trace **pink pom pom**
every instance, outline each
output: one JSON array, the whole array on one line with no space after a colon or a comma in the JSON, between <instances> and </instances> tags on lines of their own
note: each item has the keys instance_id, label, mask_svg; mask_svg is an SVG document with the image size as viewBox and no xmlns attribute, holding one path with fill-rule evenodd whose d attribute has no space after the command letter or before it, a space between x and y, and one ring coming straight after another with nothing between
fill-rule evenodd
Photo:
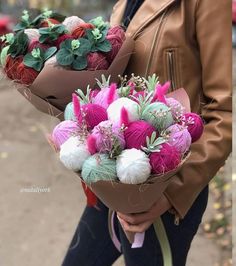
<instances>
[{"instance_id":1,"label":"pink pom pom","mask_svg":"<svg viewBox=\"0 0 236 266\"><path fill-rule=\"evenodd\" d=\"M78 126L76 122L68 120L67 120L58 124L54 129L52 134L52 138L53 142L59 151L61 145L67 140L75 133L78 131Z\"/></svg>"},{"instance_id":2,"label":"pink pom pom","mask_svg":"<svg viewBox=\"0 0 236 266\"><path fill-rule=\"evenodd\" d=\"M92 103L93 101L93 100L100 91L99 89L93 89L95 90L91 90L89 97L89 99Z\"/></svg>"},{"instance_id":3,"label":"pink pom pom","mask_svg":"<svg viewBox=\"0 0 236 266\"><path fill-rule=\"evenodd\" d=\"M182 119L181 124L187 126L187 128L192 138L192 142L196 142L201 136L203 134L204 126L203 120L201 118L198 114L194 113L185 113L182 117Z\"/></svg>"},{"instance_id":4,"label":"pink pom pom","mask_svg":"<svg viewBox=\"0 0 236 266\"><path fill-rule=\"evenodd\" d=\"M111 151L114 144L114 138L118 141L121 148L121 149L125 149L125 144L124 135L119 124L114 124L110 121L108 120L102 122L95 127L94 128L91 134L95 137L96 141L96 147L98 152L104 153L109 152Z\"/></svg>"},{"instance_id":5,"label":"pink pom pom","mask_svg":"<svg viewBox=\"0 0 236 266\"><path fill-rule=\"evenodd\" d=\"M158 101L163 103L166 104L166 101L165 96L170 87L170 83L169 81L167 82L163 85L158 84L156 87L155 93L153 98L152 102Z\"/></svg>"},{"instance_id":6,"label":"pink pom pom","mask_svg":"<svg viewBox=\"0 0 236 266\"><path fill-rule=\"evenodd\" d=\"M114 83L113 82L110 86L107 98L107 104L110 105L113 101L117 99L117 85Z\"/></svg>"},{"instance_id":7,"label":"pink pom pom","mask_svg":"<svg viewBox=\"0 0 236 266\"><path fill-rule=\"evenodd\" d=\"M109 108L107 107L113 102L119 98L117 89L116 88L116 84L112 84L110 87L102 89L94 98L93 101L93 103L97 104L105 108Z\"/></svg>"},{"instance_id":8,"label":"pink pom pom","mask_svg":"<svg viewBox=\"0 0 236 266\"><path fill-rule=\"evenodd\" d=\"M156 129L151 125L145 121L137 121L130 123L128 127L125 131L124 134L127 148L130 149L132 148L141 149L141 146L146 146L146 138L151 136L154 131L156 131Z\"/></svg>"},{"instance_id":9,"label":"pink pom pom","mask_svg":"<svg viewBox=\"0 0 236 266\"><path fill-rule=\"evenodd\" d=\"M88 129L90 130L92 129L101 122L106 120L108 119L106 109L100 106L100 105L88 103L88 104L83 105L81 108L84 115L84 118L86 122Z\"/></svg>"},{"instance_id":10,"label":"pink pom pom","mask_svg":"<svg viewBox=\"0 0 236 266\"><path fill-rule=\"evenodd\" d=\"M175 124L166 129L168 130L167 131L170 135L170 139L169 137L168 143L176 148L181 154L185 154L189 149L192 142L192 140L191 136L186 127L182 126L178 124Z\"/></svg>"},{"instance_id":11,"label":"pink pom pom","mask_svg":"<svg viewBox=\"0 0 236 266\"><path fill-rule=\"evenodd\" d=\"M124 107L122 107L121 112L121 116L120 121L121 119L120 123L121 127L123 124L126 128L128 126L129 122L129 116L126 108Z\"/></svg>"},{"instance_id":12,"label":"pink pom pom","mask_svg":"<svg viewBox=\"0 0 236 266\"><path fill-rule=\"evenodd\" d=\"M184 114L185 110L186 109L182 106L180 102L175 99L170 97L171 98L165 97L167 106L171 108L171 112L173 117L177 120L179 120L180 117Z\"/></svg>"},{"instance_id":13,"label":"pink pom pom","mask_svg":"<svg viewBox=\"0 0 236 266\"><path fill-rule=\"evenodd\" d=\"M177 168L181 161L181 155L177 150L176 148L166 143L164 144L163 144L161 149L160 152L155 152L150 155L150 163L152 167L152 173L155 174L163 174Z\"/></svg>"},{"instance_id":14,"label":"pink pom pom","mask_svg":"<svg viewBox=\"0 0 236 266\"><path fill-rule=\"evenodd\" d=\"M93 155L97 152L96 145L96 137L92 135L90 135L87 140L87 144L88 150L89 151L91 155Z\"/></svg>"}]
</instances>

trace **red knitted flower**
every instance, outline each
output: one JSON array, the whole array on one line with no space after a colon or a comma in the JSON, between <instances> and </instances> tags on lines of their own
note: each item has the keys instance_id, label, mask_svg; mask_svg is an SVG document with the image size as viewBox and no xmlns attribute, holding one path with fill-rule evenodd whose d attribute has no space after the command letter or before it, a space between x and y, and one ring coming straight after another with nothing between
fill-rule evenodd
<instances>
[{"instance_id":1,"label":"red knitted flower","mask_svg":"<svg viewBox=\"0 0 236 266\"><path fill-rule=\"evenodd\" d=\"M94 29L94 25L90 23L82 23L72 32L72 36L77 39L83 37L85 35L86 31L86 29Z\"/></svg>"},{"instance_id":2,"label":"red knitted flower","mask_svg":"<svg viewBox=\"0 0 236 266\"><path fill-rule=\"evenodd\" d=\"M87 69L90 70L105 70L109 68L109 64L106 58L103 54L98 52L93 52L95 53L89 53L87 57L88 63Z\"/></svg>"}]
</instances>

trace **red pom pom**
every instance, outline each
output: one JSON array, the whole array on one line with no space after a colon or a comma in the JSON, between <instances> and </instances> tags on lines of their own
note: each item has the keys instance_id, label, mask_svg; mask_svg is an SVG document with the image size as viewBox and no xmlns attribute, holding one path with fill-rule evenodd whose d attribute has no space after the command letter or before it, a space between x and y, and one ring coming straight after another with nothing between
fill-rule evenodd
<instances>
[{"instance_id":1,"label":"red pom pom","mask_svg":"<svg viewBox=\"0 0 236 266\"><path fill-rule=\"evenodd\" d=\"M76 39L80 38L84 36L86 32L86 29L94 29L94 25L90 23L82 23L72 32L72 36Z\"/></svg>"},{"instance_id":2,"label":"red pom pom","mask_svg":"<svg viewBox=\"0 0 236 266\"><path fill-rule=\"evenodd\" d=\"M50 45L40 43L38 40L33 40L31 41L30 42L28 48L28 52L32 52L35 48L40 48L45 51L49 48L50 48Z\"/></svg>"},{"instance_id":3,"label":"red pom pom","mask_svg":"<svg viewBox=\"0 0 236 266\"><path fill-rule=\"evenodd\" d=\"M18 66L23 62L23 56L18 56L20 57L12 58L9 54L6 60L6 64L4 70L6 74L9 78L13 80L18 81L20 80L20 76L18 71L17 70Z\"/></svg>"},{"instance_id":4,"label":"red pom pom","mask_svg":"<svg viewBox=\"0 0 236 266\"><path fill-rule=\"evenodd\" d=\"M115 26L111 28L108 30L108 35L107 33L108 37L110 35L115 35L119 37L122 41L125 41L126 37L125 36L125 32L123 28L124 27L122 27L118 25L119 26Z\"/></svg>"},{"instance_id":5,"label":"red pom pom","mask_svg":"<svg viewBox=\"0 0 236 266\"><path fill-rule=\"evenodd\" d=\"M59 49L60 48L60 44L66 40L74 39L74 37L72 35L68 34L63 34L65 35L61 35L55 42L55 46Z\"/></svg>"},{"instance_id":6,"label":"red pom pom","mask_svg":"<svg viewBox=\"0 0 236 266\"><path fill-rule=\"evenodd\" d=\"M115 35L109 35L108 34L107 39L111 44L112 48L111 51L106 54L106 57L109 63L111 63L114 59L118 53L123 43L123 41L119 36Z\"/></svg>"},{"instance_id":7,"label":"red pom pom","mask_svg":"<svg viewBox=\"0 0 236 266\"><path fill-rule=\"evenodd\" d=\"M161 149L160 152L155 152L150 155L150 163L152 167L152 173L155 174L163 174L172 170L176 169L179 164L180 164L181 160L181 156L180 152L178 152L176 148L170 145L165 143L166 144L163 144Z\"/></svg>"},{"instance_id":8,"label":"red pom pom","mask_svg":"<svg viewBox=\"0 0 236 266\"><path fill-rule=\"evenodd\" d=\"M50 23L55 24L61 24L58 20L51 18L45 20L40 23L40 27L43 27L41 28L45 27L49 27L49 25Z\"/></svg>"},{"instance_id":9,"label":"red pom pom","mask_svg":"<svg viewBox=\"0 0 236 266\"><path fill-rule=\"evenodd\" d=\"M17 69L18 72L20 77L20 83L23 84L27 85L31 85L37 77L39 73L40 72L38 72L32 68L30 68L24 65L23 63L24 62L20 63Z\"/></svg>"},{"instance_id":10,"label":"red pom pom","mask_svg":"<svg viewBox=\"0 0 236 266\"><path fill-rule=\"evenodd\" d=\"M124 131L126 146L129 149L135 148L137 149L141 149L141 145L142 146L146 147L146 139L147 137L151 137L152 133L156 131L156 129L151 125L145 121L143 121L139 120L141 121L136 121L129 124L128 128Z\"/></svg>"},{"instance_id":11,"label":"red pom pom","mask_svg":"<svg viewBox=\"0 0 236 266\"><path fill-rule=\"evenodd\" d=\"M87 56L88 64L87 69L90 70L105 70L109 68L109 64L106 58L103 54L98 52L93 52L95 53L89 53Z\"/></svg>"}]
</instances>

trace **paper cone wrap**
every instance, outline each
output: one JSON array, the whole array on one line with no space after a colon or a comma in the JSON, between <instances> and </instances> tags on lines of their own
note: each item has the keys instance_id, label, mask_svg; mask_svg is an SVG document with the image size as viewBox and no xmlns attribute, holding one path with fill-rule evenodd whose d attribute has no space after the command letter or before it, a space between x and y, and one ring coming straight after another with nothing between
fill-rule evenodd
<instances>
[{"instance_id":1,"label":"paper cone wrap","mask_svg":"<svg viewBox=\"0 0 236 266\"><path fill-rule=\"evenodd\" d=\"M39 110L43 112L57 117L62 120L63 118L63 113L66 106L71 101L73 92L78 88L86 92L87 87L89 84L92 89L96 84L96 79L100 80L102 73L107 78L111 75L111 82L119 83L119 79L118 75L123 75L128 63L129 59L132 54L134 46L134 40L129 37L127 37L115 58L110 66L107 70L81 71L70 70L60 67L52 65L46 65L39 74L31 86L27 88L19 88L18 91Z\"/></svg>"}]
</instances>

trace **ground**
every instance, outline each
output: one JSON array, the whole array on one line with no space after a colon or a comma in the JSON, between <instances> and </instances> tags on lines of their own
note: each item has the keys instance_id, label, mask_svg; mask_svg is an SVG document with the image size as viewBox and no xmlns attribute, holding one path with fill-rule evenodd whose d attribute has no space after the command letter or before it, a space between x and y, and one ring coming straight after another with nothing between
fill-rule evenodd
<instances>
[{"instance_id":1,"label":"ground","mask_svg":"<svg viewBox=\"0 0 236 266\"><path fill-rule=\"evenodd\" d=\"M0 136L0 167L1 171L0 188L0 234L1 238L0 245L0 266L60 266L82 212L85 205L85 199L78 178L62 166L56 155L48 144L45 137L52 129L57 121L36 111L16 90L14 86L0 81L0 123L1 127ZM188 259L187 266L214 266L220 256L220 251L216 245L199 231L193 243ZM43 188L50 190L48 192L40 193L25 192L24 189ZM204 217L205 221L212 213L212 200L210 196L208 208ZM121 259L113 265L120 266L125 265Z\"/></svg>"}]
</instances>

